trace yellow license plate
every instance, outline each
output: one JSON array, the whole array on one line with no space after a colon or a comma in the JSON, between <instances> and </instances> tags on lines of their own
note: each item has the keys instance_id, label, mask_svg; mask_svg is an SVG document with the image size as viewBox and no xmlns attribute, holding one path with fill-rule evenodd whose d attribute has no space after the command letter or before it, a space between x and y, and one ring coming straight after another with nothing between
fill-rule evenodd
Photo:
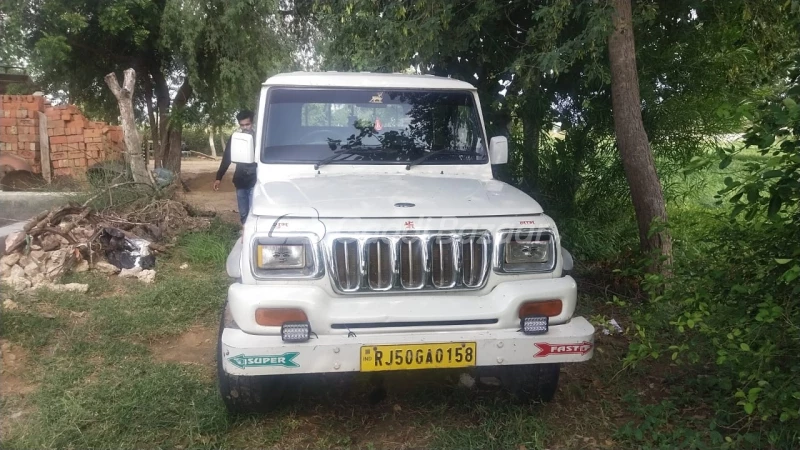
<instances>
[{"instance_id":1,"label":"yellow license plate","mask_svg":"<svg viewBox=\"0 0 800 450\"><path fill-rule=\"evenodd\" d=\"M419 344L365 346L361 347L361 372L425 369L455 368L475 366L476 356L476 342L460 342L458 343Z\"/></svg>"}]
</instances>

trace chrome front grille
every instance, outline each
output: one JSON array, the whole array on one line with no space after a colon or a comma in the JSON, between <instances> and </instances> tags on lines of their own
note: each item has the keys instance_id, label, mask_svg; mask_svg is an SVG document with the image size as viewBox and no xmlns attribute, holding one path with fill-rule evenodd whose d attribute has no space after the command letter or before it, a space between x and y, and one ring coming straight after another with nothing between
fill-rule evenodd
<instances>
[{"instance_id":1,"label":"chrome front grille","mask_svg":"<svg viewBox=\"0 0 800 450\"><path fill-rule=\"evenodd\" d=\"M490 267L491 235L487 232L464 234L450 234L446 233L378 236L370 235L356 235L333 238L329 247L329 263L334 284L337 290L345 293L383 291L404 291L466 289L479 289L484 285Z\"/></svg>"}]
</instances>

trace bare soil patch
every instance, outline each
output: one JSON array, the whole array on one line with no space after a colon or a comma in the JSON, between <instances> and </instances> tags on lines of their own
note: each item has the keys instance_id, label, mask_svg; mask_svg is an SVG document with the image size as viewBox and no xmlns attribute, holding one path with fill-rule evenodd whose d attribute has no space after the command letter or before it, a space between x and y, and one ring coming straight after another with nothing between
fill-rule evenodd
<instances>
[{"instance_id":1,"label":"bare soil patch","mask_svg":"<svg viewBox=\"0 0 800 450\"><path fill-rule=\"evenodd\" d=\"M16 395L20 396L24 396L35 391L37 386L30 382L30 376L26 377L26 364L28 357L27 353L21 346L12 344L6 340L0 340L0 351L2 351L2 367L0 367L0 397L4 397Z\"/></svg>"},{"instance_id":2,"label":"bare soil patch","mask_svg":"<svg viewBox=\"0 0 800 450\"><path fill-rule=\"evenodd\" d=\"M191 328L179 336L155 342L149 346L155 359L164 362L176 362L182 364L191 364L200 366L212 370L215 366L215 360L216 328L196 326Z\"/></svg>"}]
</instances>

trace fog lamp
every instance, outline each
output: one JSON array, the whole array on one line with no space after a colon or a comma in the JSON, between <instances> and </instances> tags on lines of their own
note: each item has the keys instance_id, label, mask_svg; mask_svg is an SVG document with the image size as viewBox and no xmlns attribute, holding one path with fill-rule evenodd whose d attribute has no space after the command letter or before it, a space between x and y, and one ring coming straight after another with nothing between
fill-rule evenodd
<instances>
[{"instance_id":1,"label":"fog lamp","mask_svg":"<svg viewBox=\"0 0 800 450\"><path fill-rule=\"evenodd\" d=\"M281 327L281 334L283 342L304 342L309 340L310 336L310 324L307 322L286 322Z\"/></svg>"},{"instance_id":2,"label":"fog lamp","mask_svg":"<svg viewBox=\"0 0 800 450\"><path fill-rule=\"evenodd\" d=\"M521 328L524 334L529 335L537 335L544 334L548 332L549 324L549 318L546 316L526 316L521 319Z\"/></svg>"}]
</instances>

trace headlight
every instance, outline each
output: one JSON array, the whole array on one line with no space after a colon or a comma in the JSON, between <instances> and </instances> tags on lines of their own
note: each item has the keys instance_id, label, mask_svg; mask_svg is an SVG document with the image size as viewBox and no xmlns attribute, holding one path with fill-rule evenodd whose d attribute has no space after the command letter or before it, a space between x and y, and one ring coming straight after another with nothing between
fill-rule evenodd
<instances>
[{"instance_id":1,"label":"headlight","mask_svg":"<svg viewBox=\"0 0 800 450\"><path fill-rule=\"evenodd\" d=\"M287 245L265 244L259 244L256 249L257 253L257 268L266 270L289 269L300 269L306 266L305 245Z\"/></svg>"},{"instance_id":2,"label":"headlight","mask_svg":"<svg viewBox=\"0 0 800 450\"><path fill-rule=\"evenodd\" d=\"M501 273L517 273L548 272L554 270L556 263L555 259L554 235L548 230L511 230L503 233L499 242L499 250L495 270Z\"/></svg>"},{"instance_id":3,"label":"headlight","mask_svg":"<svg viewBox=\"0 0 800 450\"><path fill-rule=\"evenodd\" d=\"M318 241L315 236L310 234L276 237L278 236L256 236L252 243L251 252L251 264L255 278L273 280L307 278L320 278L323 273L322 260L319 245L313 243Z\"/></svg>"},{"instance_id":4,"label":"headlight","mask_svg":"<svg viewBox=\"0 0 800 450\"><path fill-rule=\"evenodd\" d=\"M520 241L510 241L506 246L505 257L505 264L547 263L551 258L550 251L550 240Z\"/></svg>"}]
</instances>

